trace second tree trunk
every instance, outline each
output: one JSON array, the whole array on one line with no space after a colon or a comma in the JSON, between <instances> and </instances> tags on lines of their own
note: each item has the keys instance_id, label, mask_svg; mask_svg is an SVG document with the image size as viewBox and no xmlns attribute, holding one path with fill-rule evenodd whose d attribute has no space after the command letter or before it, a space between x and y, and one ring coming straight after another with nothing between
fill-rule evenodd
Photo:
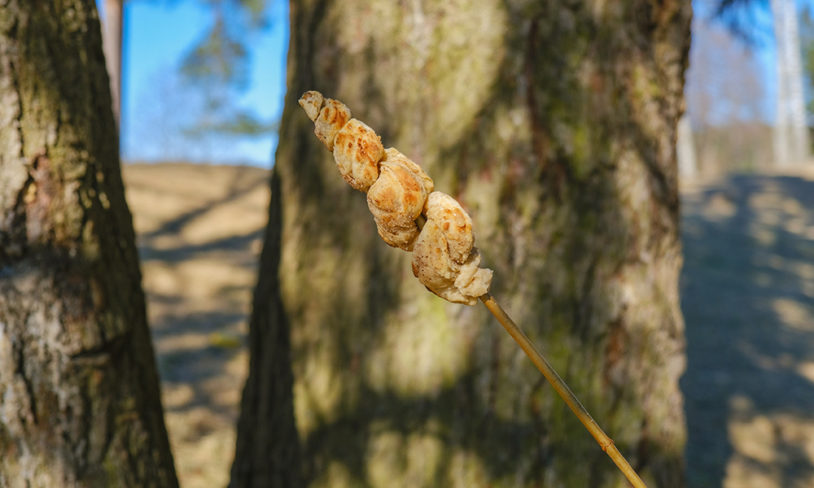
<instances>
[{"instance_id":1,"label":"second tree trunk","mask_svg":"<svg viewBox=\"0 0 814 488\"><path fill-rule=\"evenodd\" d=\"M678 302L679 240L675 141L689 44L690 2L517 2L459 1L292 2L288 90L273 180L273 200L251 326L252 364L244 398L233 479L237 487L272 479L295 487L300 472L311 486L625 486L622 476L520 351L483 308L449 304L428 292L411 275L408 255L381 243L362 194L346 186L295 100L306 90L315 89L346 103L354 114L427 171L438 189L455 196L470 212L484 265L494 268L493 294L527 332L645 479L661 487L682 486L685 430L678 380L684 368L683 325Z\"/></svg>"}]
</instances>

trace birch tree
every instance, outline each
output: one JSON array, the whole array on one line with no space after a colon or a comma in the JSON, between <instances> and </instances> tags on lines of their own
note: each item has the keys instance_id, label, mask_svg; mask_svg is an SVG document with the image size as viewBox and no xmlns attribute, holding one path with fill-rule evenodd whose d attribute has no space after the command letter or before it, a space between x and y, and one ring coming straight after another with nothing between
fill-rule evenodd
<instances>
[{"instance_id":1,"label":"birch tree","mask_svg":"<svg viewBox=\"0 0 814 488\"><path fill-rule=\"evenodd\" d=\"M777 72L777 99L774 132L774 148L775 162L779 167L803 163L808 157L810 150L803 87L803 76L796 6L794 0L771 0L771 6L776 44Z\"/></svg>"},{"instance_id":2,"label":"birch tree","mask_svg":"<svg viewBox=\"0 0 814 488\"><path fill-rule=\"evenodd\" d=\"M105 0L103 10L104 14L103 31L103 45L107 69L110 80L110 89L112 101L112 109L117 125L121 126L121 95L122 58L123 18L123 0Z\"/></svg>"}]
</instances>

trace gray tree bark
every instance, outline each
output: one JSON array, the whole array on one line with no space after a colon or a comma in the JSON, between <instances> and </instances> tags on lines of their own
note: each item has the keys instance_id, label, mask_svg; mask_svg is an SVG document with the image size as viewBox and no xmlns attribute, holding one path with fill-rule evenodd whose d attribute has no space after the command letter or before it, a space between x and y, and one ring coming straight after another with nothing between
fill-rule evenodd
<instances>
[{"instance_id":1,"label":"gray tree bark","mask_svg":"<svg viewBox=\"0 0 814 488\"><path fill-rule=\"evenodd\" d=\"M103 38L103 45L108 73L110 78L110 87L114 117L119 128L121 121L121 91L122 57L123 17L123 0L105 0L104 7L104 14L105 18L103 24L104 33Z\"/></svg>"},{"instance_id":2,"label":"gray tree bark","mask_svg":"<svg viewBox=\"0 0 814 488\"><path fill-rule=\"evenodd\" d=\"M773 145L776 164L780 167L804 163L810 154L808 129L803 88L803 76L796 6L794 0L772 0L771 4L777 53L777 98Z\"/></svg>"},{"instance_id":3,"label":"gray tree bark","mask_svg":"<svg viewBox=\"0 0 814 488\"><path fill-rule=\"evenodd\" d=\"M690 117L685 113L679 120L677 127L677 158L680 177L691 180L698 176L699 170L697 162L693 133Z\"/></svg>"},{"instance_id":4,"label":"gray tree bark","mask_svg":"<svg viewBox=\"0 0 814 488\"><path fill-rule=\"evenodd\" d=\"M177 486L160 400L158 379L148 326L131 218L125 202L119 164L116 126L114 122L98 17L93 0L6 0L0 10L0 486L52 487L59 486Z\"/></svg>"},{"instance_id":5,"label":"gray tree bark","mask_svg":"<svg viewBox=\"0 0 814 488\"><path fill-rule=\"evenodd\" d=\"M363 197L345 184L295 101L304 90L315 89L342 101L392 145L423 166L438 188L458 198L470 212L485 264L496 269L492 292L548 357L631 462L653 486L682 487L685 428L678 379L684 368L683 324L678 303L679 242L675 127L681 114L691 12L690 2L637 0L626 2L498 0L312 1L292 2L287 95L273 177L271 214L251 322L252 359L243 402L232 481L234 486L260 486L272 479L280 486L625 486L620 474L520 351L482 308L449 304L429 293L411 275L408 255L381 243Z\"/></svg>"}]
</instances>

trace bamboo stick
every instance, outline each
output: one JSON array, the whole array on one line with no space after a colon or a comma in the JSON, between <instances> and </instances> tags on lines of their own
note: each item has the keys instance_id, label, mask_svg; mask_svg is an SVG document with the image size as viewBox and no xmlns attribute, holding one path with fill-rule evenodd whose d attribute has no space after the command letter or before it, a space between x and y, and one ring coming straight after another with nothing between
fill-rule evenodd
<instances>
[{"instance_id":1,"label":"bamboo stick","mask_svg":"<svg viewBox=\"0 0 814 488\"><path fill-rule=\"evenodd\" d=\"M528 337L514 322L491 295L487 293L479 298L532 361L539 370L595 439L604 452L609 456L634 488L647 488L645 484L618 449L611 438L606 434L591 416L575 395L543 356L536 349Z\"/></svg>"}]
</instances>

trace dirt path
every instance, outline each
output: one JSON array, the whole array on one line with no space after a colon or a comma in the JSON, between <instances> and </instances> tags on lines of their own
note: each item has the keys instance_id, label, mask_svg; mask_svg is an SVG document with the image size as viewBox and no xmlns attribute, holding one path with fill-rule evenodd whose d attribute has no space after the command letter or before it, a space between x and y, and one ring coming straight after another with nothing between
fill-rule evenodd
<instances>
[{"instance_id":1,"label":"dirt path","mask_svg":"<svg viewBox=\"0 0 814 488\"><path fill-rule=\"evenodd\" d=\"M814 486L814 176L738 176L716 185L698 186L683 193L683 228L685 267L682 279L683 308L686 319L688 366L682 381L689 434L687 453L689 487L777 488ZM165 164L124 166L127 192L138 234L150 316L158 354L167 421L180 479L184 487L225 486L234 450L234 429L247 363L245 347L246 322L268 204L267 171L253 168Z\"/></svg>"},{"instance_id":2,"label":"dirt path","mask_svg":"<svg viewBox=\"0 0 814 488\"><path fill-rule=\"evenodd\" d=\"M234 453L234 432L248 360L245 347L246 321L267 214L268 198L268 171L256 168L176 164L128 165L124 167L127 194L137 232L150 320L157 352L167 424L179 477L183 488L226 486Z\"/></svg>"},{"instance_id":3,"label":"dirt path","mask_svg":"<svg viewBox=\"0 0 814 488\"><path fill-rule=\"evenodd\" d=\"M683 194L683 230L685 266L682 278L682 299L686 325L688 368L682 380L689 435L687 454L689 487L814 487L814 178L803 176L749 176L735 176L720 184L700 188Z\"/></svg>"}]
</instances>

